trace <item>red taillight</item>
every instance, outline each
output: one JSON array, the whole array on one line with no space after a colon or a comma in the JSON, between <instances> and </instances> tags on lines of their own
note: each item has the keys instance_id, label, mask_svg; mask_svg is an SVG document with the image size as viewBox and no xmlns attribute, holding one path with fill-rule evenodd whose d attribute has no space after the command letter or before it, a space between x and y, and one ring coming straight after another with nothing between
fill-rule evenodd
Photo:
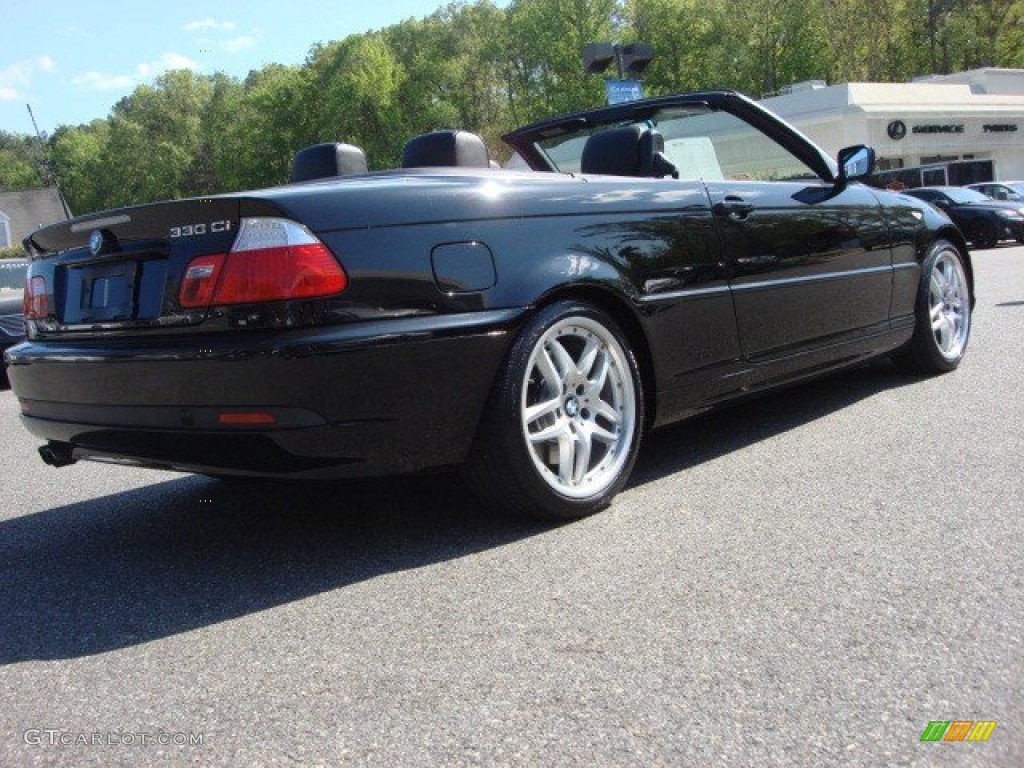
<instances>
[{"instance_id":1,"label":"red taillight","mask_svg":"<svg viewBox=\"0 0 1024 768\"><path fill-rule=\"evenodd\" d=\"M182 307L201 307L327 296L338 293L347 287L347 276L328 249L305 227L285 219L263 218L242 220L238 237L229 254L217 254L198 257L189 263L178 295Z\"/></svg>"},{"instance_id":2,"label":"red taillight","mask_svg":"<svg viewBox=\"0 0 1024 768\"><path fill-rule=\"evenodd\" d=\"M23 313L26 318L46 318L50 315L49 300L45 278L41 276L33 276L26 283L23 305Z\"/></svg>"},{"instance_id":3,"label":"red taillight","mask_svg":"<svg viewBox=\"0 0 1024 768\"><path fill-rule=\"evenodd\" d=\"M321 244L304 244L231 253L213 303L217 305L324 296L340 292L347 286L346 276L326 247Z\"/></svg>"}]
</instances>

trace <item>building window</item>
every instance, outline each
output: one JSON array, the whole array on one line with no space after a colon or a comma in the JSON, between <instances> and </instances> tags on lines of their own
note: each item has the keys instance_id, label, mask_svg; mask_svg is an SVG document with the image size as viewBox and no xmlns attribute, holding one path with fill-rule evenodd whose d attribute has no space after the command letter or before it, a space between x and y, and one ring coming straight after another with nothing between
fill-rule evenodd
<instances>
[{"instance_id":1,"label":"building window","mask_svg":"<svg viewBox=\"0 0 1024 768\"><path fill-rule=\"evenodd\" d=\"M905 164L903 158L878 158L876 161L876 170L881 171L896 170L904 167Z\"/></svg>"},{"instance_id":2,"label":"building window","mask_svg":"<svg viewBox=\"0 0 1024 768\"><path fill-rule=\"evenodd\" d=\"M961 158L958 156L949 156L938 155L934 156L922 156L920 162L921 165L926 165L946 163L956 161Z\"/></svg>"}]
</instances>

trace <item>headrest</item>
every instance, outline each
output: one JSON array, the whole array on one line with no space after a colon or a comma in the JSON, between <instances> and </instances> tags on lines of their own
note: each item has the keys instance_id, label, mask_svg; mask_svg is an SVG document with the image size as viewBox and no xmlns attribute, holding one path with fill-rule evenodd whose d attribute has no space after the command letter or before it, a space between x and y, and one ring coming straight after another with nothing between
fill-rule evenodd
<instances>
[{"instance_id":1,"label":"headrest","mask_svg":"<svg viewBox=\"0 0 1024 768\"><path fill-rule=\"evenodd\" d=\"M364 174L369 172L365 154L361 148L352 145L340 143L324 143L307 147L295 153L293 157L290 182L298 182L331 177Z\"/></svg>"},{"instance_id":2,"label":"headrest","mask_svg":"<svg viewBox=\"0 0 1024 768\"><path fill-rule=\"evenodd\" d=\"M424 134L409 140L403 149L402 166L408 168L440 166L475 167L490 168L488 151L481 137L472 133L456 130L447 130Z\"/></svg>"},{"instance_id":3,"label":"headrest","mask_svg":"<svg viewBox=\"0 0 1024 768\"><path fill-rule=\"evenodd\" d=\"M664 138L657 130L636 124L607 130L590 136L584 146L581 161L581 172L586 173L641 177L660 177L668 175L679 176L675 166L664 157Z\"/></svg>"}]
</instances>

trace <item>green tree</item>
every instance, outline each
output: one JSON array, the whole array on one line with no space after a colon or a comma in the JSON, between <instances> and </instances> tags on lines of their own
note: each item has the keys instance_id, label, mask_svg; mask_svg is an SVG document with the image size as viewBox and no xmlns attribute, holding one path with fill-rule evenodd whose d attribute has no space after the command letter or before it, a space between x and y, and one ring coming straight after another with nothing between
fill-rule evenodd
<instances>
[{"instance_id":1,"label":"green tree","mask_svg":"<svg viewBox=\"0 0 1024 768\"><path fill-rule=\"evenodd\" d=\"M383 31L389 46L407 74L399 88L399 99L408 136L435 129L457 127L483 134L494 155L500 148L499 136L508 126L507 114L509 99L505 12L487 1L471 5L451 4L422 20L408 20Z\"/></svg>"},{"instance_id":2,"label":"green tree","mask_svg":"<svg viewBox=\"0 0 1024 768\"><path fill-rule=\"evenodd\" d=\"M108 120L96 120L89 124L75 127L62 126L57 129L50 141L50 150L60 185L71 209L77 215L109 207L114 204L109 195L118 184L122 170L105 168L104 161L110 129Z\"/></svg>"},{"instance_id":3,"label":"green tree","mask_svg":"<svg viewBox=\"0 0 1024 768\"><path fill-rule=\"evenodd\" d=\"M514 0L508 10L509 41L506 55L510 65L510 116L515 123L522 123L563 112L601 105L605 101L600 79L584 73L581 55L583 46L589 42L615 40L619 29L619 8L615 0Z\"/></svg>"},{"instance_id":4,"label":"green tree","mask_svg":"<svg viewBox=\"0 0 1024 768\"><path fill-rule=\"evenodd\" d=\"M315 49L308 61L310 96L315 98L316 105L314 125L321 141L336 140L355 144L363 148L372 167L389 167L397 163L405 130L402 105L398 97L407 74L381 34L352 35L339 42Z\"/></svg>"},{"instance_id":5,"label":"green tree","mask_svg":"<svg viewBox=\"0 0 1024 768\"><path fill-rule=\"evenodd\" d=\"M8 191L43 186L46 182L46 144L35 137L0 131L0 190Z\"/></svg>"},{"instance_id":6,"label":"green tree","mask_svg":"<svg viewBox=\"0 0 1024 768\"><path fill-rule=\"evenodd\" d=\"M747 39L737 37L730 15L731 3L724 0L631 0L625 5L624 16L633 39L650 44L656 54L643 75L646 94L655 95L690 90L723 87L744 87L749 84L741 82L741 53L746 49Z\"/></svg>"},{"instance_id":7,"label":"green tree","mask_svg":"<svg viewBox=\"0 0 1024 768\"><path fill-rule=\"evenodd\" d=\"M249 74L239 93L227 94L221 109L224 115L217 138L212 139L215 172L223 190L239 190L283 183L288 180L291 157L296 150L315 141L309 102L308 74L304 68L271 64Z\"/></svg>"}]
</instances>

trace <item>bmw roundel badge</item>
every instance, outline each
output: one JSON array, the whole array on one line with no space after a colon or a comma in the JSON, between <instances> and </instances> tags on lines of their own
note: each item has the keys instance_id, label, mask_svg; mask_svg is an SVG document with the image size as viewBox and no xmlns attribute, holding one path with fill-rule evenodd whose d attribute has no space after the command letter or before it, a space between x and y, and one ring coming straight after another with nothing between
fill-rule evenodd
<instances>
[{"instance_id":1,"label":"bmw roundel badge","mask_svg":"<svg viewBox=\"0 0 1024 768\"><path fill-rule=\"evenodd\" d=\"M99 256L119 250L119 243L117 239L109 229L97 229L90 234L89 243L90 252L95 256Z\"/></svg>"},{"instance_id":2,"label":"bmw roundel badge","mask_svg":"<svg viewBox=\"0 0 1024 768\"><path fill-rule=\"evenodd\" d=\"M89 246L90 250L93 255L98 255L103 248L105 240L102 230L94 230L91 234L89 240Z\"/></svg>"}]
</instances>

